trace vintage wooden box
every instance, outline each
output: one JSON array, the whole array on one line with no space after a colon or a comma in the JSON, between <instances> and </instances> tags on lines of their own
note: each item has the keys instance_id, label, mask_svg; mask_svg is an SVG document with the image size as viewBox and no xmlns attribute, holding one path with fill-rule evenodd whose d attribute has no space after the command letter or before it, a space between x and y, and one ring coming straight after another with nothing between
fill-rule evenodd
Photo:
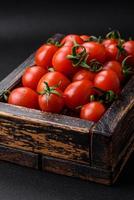
<instances>
[{"instance_id":1,"label":"vintage wooden box","mask_svg":"<svg viewBox=\"0 0 134 200\"><path fill-rule=\"evenodd\" d=\"M7 103L0 102L0 160L7 161L17 164L41 170L44 170L60 174L79 178L109 185L115 182L134 149L134 77L132 77L124 88L118 100L113 103L98 123L90 122L73 117L57 114L44 113L37 110L24 108L7 104ZM33 64L34 55L31 55L28 59L5 78L0 84L0 98L5 90L14 88L20 82L22 74L27 66Z\"/></svg>"}]
</instances>

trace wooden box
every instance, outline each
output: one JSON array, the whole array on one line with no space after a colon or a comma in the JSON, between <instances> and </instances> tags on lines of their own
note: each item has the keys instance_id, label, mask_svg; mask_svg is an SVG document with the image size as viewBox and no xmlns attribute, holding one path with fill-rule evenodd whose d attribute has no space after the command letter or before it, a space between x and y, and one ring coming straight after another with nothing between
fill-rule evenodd
<instances>
[{"instance_id":1,"label":"wooden box","mask_svg":"<svg viewBox=\"0 0 134 200\"><path fill-rule=\"evenodd\" d=\"M98 123L90 122L73 117L58 114L44 113L40 111L11 105L6 103L0 102L0 160L8 161L14 163L25 166L69 176L75 177L100 183L109 185L115 182L134 149L134 77L132 77L124 88L118 100L113 103ZM23 63L5 78L0 84L0 97L2 97L4 91L12 89L19 84L22 74L27 66L33 64L34 54L33 54Z\"/></svg>"}]
</instances>

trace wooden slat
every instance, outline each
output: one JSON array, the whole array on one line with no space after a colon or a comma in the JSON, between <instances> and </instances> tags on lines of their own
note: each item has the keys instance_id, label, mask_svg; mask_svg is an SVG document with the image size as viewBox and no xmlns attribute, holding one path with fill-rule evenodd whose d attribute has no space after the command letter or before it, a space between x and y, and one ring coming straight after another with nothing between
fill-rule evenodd
<instances>
[{"instance_id":1,"label":"wooden slat","mask_svg":"<svg viewBox=\"0 0 134 200\"><path fill-rule=\"evenodd\" d=\"M38 155L33 153L20 150L11 148L4 146L0 145L0 160L6 161L16 164L24 166L33 168L38 169Z\"/></svg>"},{"instance_id":2,"label":"wooden slat","mask_svg":"<svg viewBox=\"0 0 134 200\"><path fill-rule=\"evenodd\" d=\"M127 83L117 101L115 101L112 105L107 111L99 122L93 127L92 132L92 165L95 166L99 166L105 168L109 168L110 164L113 169L117 164L119 162L119 158L121 153L129 141L132 136L133 136L134 130L133 121L134 123L134 77L132 77L130 81ZM102 152L103 149L103 154ZM103 155L105 154L106 156Z\"/></svg>"},{"instance_id":3,"label":"wooden slat","mask_svg":"<svg viewBox=\"0 0 134 200\"><path fill-rule=\"evenodd\" d=\"M68 176L80 178L84 180L92 181L103 184L107 185L111 185L112 183L112 175L110 171L104 170L97 168L93 168L87 165L77 164L79 163L70 162L66 160L57 159L50 157L43 156L42 159L42 170L48 171L59 174Z\"/></svg>"},{"instance_id":4,"label":"wooden slat","mask_svg":"<svg viewBox=\"0 0 134 200\"><path fill-rule=\"evenodd\" d=\"M23 149L24 150L37 153L65 159L83 163L89 163L90 159L90 154L89 156L90 148L90 138L89 131L93 124L87 121L67 116L57 115L56 114L44 113L36 110L24 108L3 103L0 103L0 144L1 144L15 148Z\"/></svg>"}]
</instances>

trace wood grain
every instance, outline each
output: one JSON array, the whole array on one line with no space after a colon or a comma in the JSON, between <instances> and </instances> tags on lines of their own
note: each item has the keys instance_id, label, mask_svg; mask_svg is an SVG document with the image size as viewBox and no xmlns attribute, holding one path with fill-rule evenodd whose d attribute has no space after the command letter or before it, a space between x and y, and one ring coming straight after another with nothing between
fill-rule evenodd
<instances>
[{"instance_id":1,"label":"wood grain","mask_svg":"<svg viewBox=\"0 0 134 200\"><path fill-rule=\"evenodd\" d=\"M134 130L133 121L134 123L134 77L131 78L131 79L124 88L118 100L113 103L99 122L93 127L92 132L92 165L105 168L109 168L110 164L113 169L117 164L121 158L121 154L124 149L129 141L133 136Z\"/></svg>"},{"instance_id":2,"label":"wood grain","mask_svg":"<svg viewBox=\"0 0 134 200\"><path fill-rule=\"evenodd\" d=\"M90 148L90 139L89 130L92 126L94 124L87 121L81 120L76 118L53 114L48 113L44 113L36 110L17 107L19 106L14 106L3 103L0 103L0 133L1 131L0 140L0 144L33 152L39 153L46 155L57 157L69 160L73 160L77 162L89 163L90 159L90 154L89 156Z\"/></svg>"},{"instance_id":3,"label":"wood grain","mask_svg":"<svg viewBox=\"0 0 134 200\"><path fill-rule=\"evenodd\" d=\"M79 164L74 162L72 162L65 160L57 159L50 157L43 156L42 159L42 169L46 171L48 171L59 174L68 176L80 178L84 180L93 181L99 183L101 183L107 185L111 185L112 183L112 175L110 171L105 170L97 168L92 168L91 166Z\"/></svg>"},{"instance_id":4,"label":"wood grain","mask_svg":"<svg viewBox=\"0 0 134 200\"><path fill-rule=\"evenodd\" d=\"M29 167L33 168L38 169L38 155L33 153L20 150L0 145L0 160L6 161L16 164L23 166Z\"/></svg>"}]
</instances>

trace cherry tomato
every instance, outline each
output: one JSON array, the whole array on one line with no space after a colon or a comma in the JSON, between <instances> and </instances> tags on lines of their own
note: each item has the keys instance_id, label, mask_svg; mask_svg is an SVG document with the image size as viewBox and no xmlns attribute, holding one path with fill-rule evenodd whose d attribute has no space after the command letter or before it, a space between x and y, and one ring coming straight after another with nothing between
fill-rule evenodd
<instances>
[{"instance_id":1,"label":"cherry tomato","mask_svg":"<svg viewBox=\"0 0 134 200\"><path fill-rule=\"evenodd\" d=\"M56 88L57 89L51 89L51 87L48 88L50 88L50 92L48 94L45 90L45 93L41 95L39 95L39 105L41 110L47 112L58 113L62 111L60 110L62 110L64 106L64 102L63 93L60 89Z\"/></svg>"},{"instance_id":2,"label":"cherry tomato","mask_svg":"<svg viewBox=\"0 0 134 200\"><path fill-rule=\"evenodd\" d=\"M117 75L113 70L109 69L110 70L103 70L98 73L95 77L94 82L94 86L101 89L105 91L111 90L115 92L115 93L119 93L120 89L120 83L119 79Z\"/></svg>"},{"instance_id":3,"label":"cherry tomato","mask_svg":"<svg viewBox=\"0 0 134 200\"><path fill-rule=\"evenodd\" d=\"M93 81L96 75L97 74L88 70L87 70L82 69L78 71L73 77L72 81L74 82L75 81L79 81L85 79L83 80L88 80Z\"/></svg>"},{"instance_id":4,"label":"cherry tomato","mask_svg":"<svg viewBox=\"0 0 134 200\"><path fill-rule=\"evenodd\" d=\"M37 92L39 92L43 90L44 88L44 82L47 82L49 86L53 86L58 85L58 88L63 91L64 91L66 87L70 84L70 80L65 76L59 72L49 72L45 74L40 80L37 87Z\"/></svg>"},{"instance_id":5,"label":"cherry tomato","mask_svg":"<svg viewBox=\"0 0 134 200\"><path fill-rule=\"evenodd\" d=\"M68 108L74 109L88 102L88 99L91 94L93 94L93 90L92 89L93 85L91 81L87 80L80 80L82 81L77 81L72 83L66 88L64 92L65 104L66 104Z\"/></svg>"},{"instance_id":6,"label":"cherry tomato","mask_svg":"<svg viewBox=\"0 0 134 200\"><path fill-rule=\"evenodd\" d=\"M127 55L133 56L131 57L127 60L127 63L131 64L129 65L134 65L134 41L133 40L129 40L131 41L128 41L123 44L123 48L125 49Z\"/></svg>"},{"instance_id":7,"label":"cherry tomato","mask_svg":"<svg viewBox=\"0 0 134 200\"><path fill-rule=\"evenodd\" d=\"M106 60L116 60L120 62L122 62L125 57L126 56L122 53L120 53L116 43L112 43L114 44L109 45L105 48L106 50Z\"/></svg>"},{"instance_id":8,"label":"cherry tomato","mask_svg":"<svg viewBox=\"0 0 134 200\"><path fill-rule=\"evenodd\" d=\"M80 38L85 42L91 37L87 35L81 35Z\"/></svg>"},{"instance_id":9,"label":"cherry tomato","mask_svg":"<svg viewBox=\"0 0 134 200\"><path fill-rule=\"evenodd\" d=\"M35 57L35 61L37 65L42 67L46 69L50 66L52 66L52 58L54 54L58 49L58 47L52 44L45 44L41 46L36 52Z\"/></svg>"},{"instance_id":10,"label":"cherry tomato","mask_svg":"<svg viewBox=\"0 0 134 200\"><path fill-rule=\"evenodd\" d=\"M89 55L87 59L87 63L88 63L93 59L95 59L101 63L104 63L106 58L106 56L105 47L101 44L97 42L92 41L90 42L86 42L81 46L84 46L85 47L88 54Z\"/></svg>"},{"instance_id":11,"label":"cherry tomato","mask_svg":"<svg viewBox=\"0 0 134 200\"><path fill-rule=\"evenodd\" d=\"M38 104L38 96L36 92L31 89L27 87L21 87L14 89L10 94L8 99L8 103L11 104L19 106L23 106L24 107L37 109L39 107Z\"/></svg>"},{"instance_id":12,"label":"cherry tomato","mask_svg":"<svg viewBox=\"0 0 134 200\"><path fill-rule=\"evenodd\" d=\"M112 39L107 39L103 40L102 44L103 44L106 49L109 45L113 44L117 45L118 44L118 40L116 39L114 39L110 38Z\"/></svg>"},{"instance_id":13,"label":"cherry tomato","mask_svg":"<svg viewBox=\"0 0 134 200\"><path fill-rule=\"evenodd\" d=\"M71 54L72 54L72 47L68 47L67 46L60 48L54 55L52 60L52 64L55 70L56 71L60 72L67 76L70 76L75 73L77 69L76 68L78 67L73 67L72 63L73 62L66 57Z\"/></svg>"},{"instance_id":14,"label":"cherry tomato","mask_svg":"<svg viewBox=\"0 0 134 200\"><path fill-rule=\"evenodd\" d=\"M83 119L96 122L100 119L106 110L106 109L102 103L95 101L93 102L91 102L85 105L81 108L80 117L82 119Z\"/></svg>"},{"instance_id":15,"label":"cherry tomato","mask_svg":"<svg viewBox=\"0 0 134 200\"><path fill-rule=\"evenodd\" d=\"M72 46L70 47L74 46L75 41L77 44L82 44L83 42L82 38L78 35L72 34L70 34L66 36L62 39L61 44L65 46Z\"/></svg>"},{"instance_id":16,"label":"cherry tomato","mask_svg":"<svg viewBox=\"0 0 134 200\"><path fill-rule=\"evenodd\" d=\"M48 71L43 68L38 66L34 66L32 67L28 67L25 71L22 77L22 83L24 87L28 87L34 90L36 90L37 86L38 83L42 76L47 73L47 72Z\"/></svg>"},{"instance_id":17,"label":"cherry tomato","mask_svg":"<svg viewBox=\"0 0 134 200\"><path fill-rule=\"evenodd\" d=\"M109 70L110 69L114 71L117 75L120 81L124 80L123 79L122 64L121 66L120 62L113 60L111 61L109 61L104 64L104 69Z\"/></svg>"}]
</instances>

